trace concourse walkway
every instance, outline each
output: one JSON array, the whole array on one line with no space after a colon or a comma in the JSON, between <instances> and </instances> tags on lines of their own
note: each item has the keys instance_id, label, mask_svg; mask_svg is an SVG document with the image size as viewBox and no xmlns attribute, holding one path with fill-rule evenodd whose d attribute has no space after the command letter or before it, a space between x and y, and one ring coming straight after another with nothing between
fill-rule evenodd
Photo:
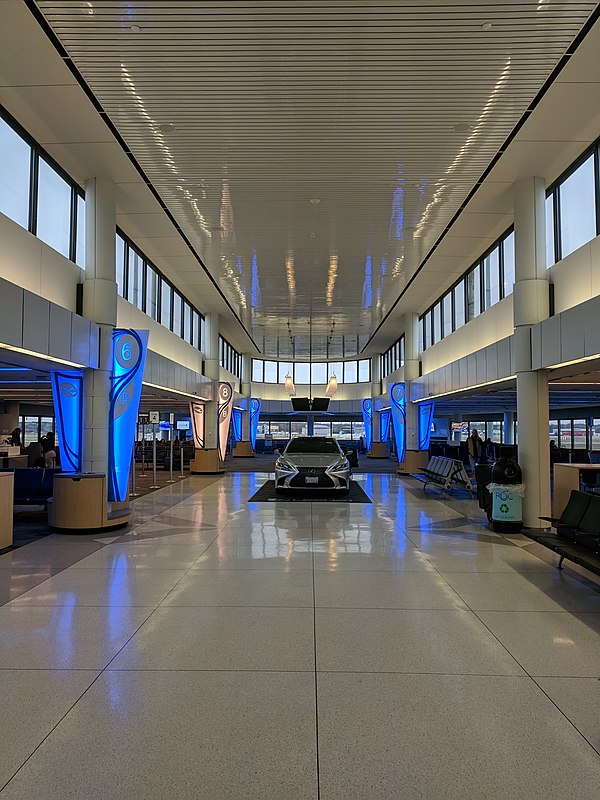
<instances>
[{"instance_id":1,"label":"concourse walkway","mask_svg":"<svg viewBox=\"0 0 600 800\"><path fill-rule=\"evenodd\" d=\"M0 752L0 798L8 800L233 798L371 800L375 798L597 800L600 783L600 730L598 708L600 668L600 594L598 586L536 557L526 537L501 537L486 530L475 501L441 501L425 495L417 483L390 475L362 475L358 479L373 503L247 503L268 475L236 473L210 480L194 477L136 500L135 525L122 535L95 538L51 536L0 557L4 605L0 609L3 737Z\"/></svg>"}]
</instances>

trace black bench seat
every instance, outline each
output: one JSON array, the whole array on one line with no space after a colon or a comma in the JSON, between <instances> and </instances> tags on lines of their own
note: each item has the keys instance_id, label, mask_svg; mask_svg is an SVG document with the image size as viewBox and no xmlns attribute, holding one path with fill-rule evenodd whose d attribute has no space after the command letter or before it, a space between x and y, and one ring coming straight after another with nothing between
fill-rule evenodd
<instances>
[{"instance_id":1,"label":"black bench seat","mask_svg":"<svg viewBox=\"0 0 600 800\"><path fill-rule=\"evenodd\" d=\"M560 556L558 568L562 568L564 558L583 567L600 576L600 496L573 490L566 506L560 518L539 517L542 519L551 522L556 529L556 533L552 534L524 531L525 535L556 553Z\"/></svg>"}]
</instances>

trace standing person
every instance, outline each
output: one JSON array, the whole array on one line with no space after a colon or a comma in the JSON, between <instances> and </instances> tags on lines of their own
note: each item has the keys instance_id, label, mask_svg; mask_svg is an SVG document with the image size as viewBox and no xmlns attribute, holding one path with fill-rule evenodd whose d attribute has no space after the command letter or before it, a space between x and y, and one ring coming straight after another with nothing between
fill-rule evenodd
<instances>
[{"instance_id":1,"label":"standing person","mask_svg":"<svg viewBox=\"0 0 600 800\"><path fill-rule=\"evenodd\" d=\"M476 428L473 430L467 440L469 460L472 471L480 460L482 453L482 441Z\"/></svg>"},{"instance_id":2,"label":"standing person","mask_svg":"<svg viewBox=\"0 0 600 800\"><path fill-rule=\"evenodd\" d=\"M11 434L11 445L16 446L21 446L21 427L16 427Z\"/></svg>"},{"instance_id":3,"label":"standing person","mask_svg":"<svg viewBox=\"0 0 600 800\"><path fill-rule=\"evenodd\" d=\"M42 451L46 468L52 468L55 458L56 460L55 440L54 433L50 431L41 439Z\"/></svg>"},{"instance_id":4,"label":"standing person","mask_svg":"<svg viewBox=\"0 0 600 800\"><path fill-rule=\"evenodd\" d=\"M494 444L490 438L488 437L483 444L482 452L483 460L489 464L493 464L495 460L495 448Z\"/></svg>"}]
</instances>

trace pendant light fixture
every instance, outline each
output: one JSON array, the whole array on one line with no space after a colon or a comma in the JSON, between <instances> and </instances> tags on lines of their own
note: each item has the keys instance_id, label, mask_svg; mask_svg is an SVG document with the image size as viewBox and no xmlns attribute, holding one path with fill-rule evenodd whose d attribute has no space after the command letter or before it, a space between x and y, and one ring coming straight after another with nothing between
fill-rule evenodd
<instances>
[{"instance_id":1,"label":"pendant light fixture","mask_svg":"<svg viewBox=\"0 0 600 800\"><path fill-rule=\"evenodd\" d=\"M288 373L285 377L284 388L286 392L290 397L295 396L296 391L292 376Z\"/></svg>"},{"instance_id":2,"label":"pendant light fixture","mask_svg":"<svg viewBox=\"0 0 600 800\"><path fill-rule=\"evenodd\" d=\"M326 396L330 398L337 392L338 386L337 378L334 372L330 377L325 391Z\"/></svg>"}]
</instances>

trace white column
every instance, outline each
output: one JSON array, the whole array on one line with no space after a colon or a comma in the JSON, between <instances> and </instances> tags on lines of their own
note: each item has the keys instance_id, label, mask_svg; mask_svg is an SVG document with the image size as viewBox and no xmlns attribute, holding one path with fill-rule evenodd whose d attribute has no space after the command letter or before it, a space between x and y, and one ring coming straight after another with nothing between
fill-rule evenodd
<instances>
[{"instance_id":1,"label":"white column","mask_svg":"<svg viewBox=\"0 0 600 800\"><path fill-rule=\"evenodd\" d=\"M205 448L210 449L217 448L218 440L218 421L217 417L218 401L217 396L220 367L219 362L219 313L211 312L205 316L205 335L206 339L205 346L204 374L213 381L213 400L205 404Z\"/></svg>"},{"instance_id":2,"label":"white column","mask_svg":"<svg viewBox=\"0 0 600 800\"><path fill-rule=\"evenodd\" d=\"M520 179L514 186L515 260L514 313L514 353L517 384L518 452L526 488L523 506L523 519L525 527L536 528L545 527L538 517L550 514L549 404L547 372L532 370L531 341L531 327L549 316L549 296L545 257L545 184L543 179L536 177Z\"/></svg>"},{"instance_id":3,"label":"white column","mask_svg":"<svg viewBox=\"0 0 600 800\"><path fill-rule=\"evenodd\" d=\"M410 312L404 316L405 328L405 357L404 372L406 395L406 450L418 450L418 409L416 405L410 402L411 392L411 382L419 377L420 367L418 346L419 342L418 336L419 320L418 313Z\"/></svg>"},{"instance_id":4,"label":"white column","mask_svg":"<svg viewBox=\"0 0 600 800\"><path fill-rule=\"evenodd\" d=\"M85 403L84 426L84 471L108 473L108 417L112 361L112 333L117 321L117 292L115 254L116 219L114 185L108 180L94 178L86 181L86 260L85 281L83 289L83 315L99 325L100 331L98 369L88 369L84 371L84 391Z\"/></svg>"},{"instance_id":5,"label":"white column","mask_svg":"<svg viewBox=\"0 0 600 800\"><path fill-rule=\"evenodd\" d=\"M242 353L242 375L241 392L243 396L247 398L247 403L242 415L242 441L246 442L250 442L250 400L252 391L251 386L251 372L252 356L248 353Z\"/></svg>"}]
</instances>

